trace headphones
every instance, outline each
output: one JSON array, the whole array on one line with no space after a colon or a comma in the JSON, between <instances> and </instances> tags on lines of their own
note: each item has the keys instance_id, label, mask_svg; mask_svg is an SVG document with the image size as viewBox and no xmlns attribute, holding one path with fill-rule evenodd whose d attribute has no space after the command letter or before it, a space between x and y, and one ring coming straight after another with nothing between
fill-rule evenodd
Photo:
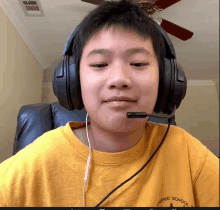
<instances>
[{"instance_id":1,"label":"headphones","mask_svg":"<svg viewBox=\"0 0 220 210\"><path fill-rule=\"evenodd\" d=\"M175 51L170 39L164 30L159 24L154 21L154 23L160 35L164 39L166 50L165 63L164 74L159 82L158 98L154 110L155 113L160 113L169 114L173 112L175 108L178 109L182 101L186 94L187 86L187 79L184 72L182 67L176 60L176 56ZM58 98L59 104L71 112L75 109L80 110L84 108L84 103L83 105L80 83L79 74L76 70L76 65L73 60L72 54L72 47L75 34L79 29L81 24L79 24L76 28L71 34L67 41L63 54L63 58L62 62L58 64L53 74L52 81L54 94Z\"/></svg>"}]
</instances>

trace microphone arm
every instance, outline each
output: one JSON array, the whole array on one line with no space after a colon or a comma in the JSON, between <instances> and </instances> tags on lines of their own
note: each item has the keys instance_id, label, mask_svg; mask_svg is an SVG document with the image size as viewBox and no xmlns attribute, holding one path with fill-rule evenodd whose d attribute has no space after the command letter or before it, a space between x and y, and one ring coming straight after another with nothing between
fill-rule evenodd
<instances>
[{"instance_id":1,"label":"microphone arm","mask_svg":"<svg viewBox=\"0 0 220 210\"><path fill-rule=\"evenodd\" d=\"M127 113L126 117L129 118L146 118L148 116L152 117L165 118L172 118L174 115L176 110L176 106L174 106L174 108L173 112L169 115L153 114L148 114L145 112L127 112Z\"/></svg>"}]
</instances>

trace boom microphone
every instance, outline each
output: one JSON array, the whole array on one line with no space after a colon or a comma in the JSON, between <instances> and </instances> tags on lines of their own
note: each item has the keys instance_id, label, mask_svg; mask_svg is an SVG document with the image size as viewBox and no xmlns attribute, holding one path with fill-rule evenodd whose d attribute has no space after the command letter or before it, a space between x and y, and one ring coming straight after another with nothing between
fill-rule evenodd
<instances>
[{"instance_id":1,"label":"boom microphone","mask_svg":"<svg viewBox=\"0 0 220 210\"><path fill-rule=\"evenodd\" d=\"M169 115L153 114L148 114L145 112L127 112L127 113L126 117L129 118L146 118L148 116L152 117L165 118L172 118L174 116L176 109L176 107L175 107L172 113Z\"/></svg>"}]
</instances>

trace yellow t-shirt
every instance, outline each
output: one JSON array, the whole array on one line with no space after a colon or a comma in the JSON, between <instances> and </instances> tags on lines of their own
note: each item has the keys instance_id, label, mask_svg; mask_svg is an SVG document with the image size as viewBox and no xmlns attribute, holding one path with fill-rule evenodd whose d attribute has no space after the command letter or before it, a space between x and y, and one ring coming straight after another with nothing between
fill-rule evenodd
<instances>
[{"instance_id":1,"label":"yellow t-shirt","mask_svg":"<svg viewBox=\"0 0 220 210\"><path fill-rule=\"evenodd\" d=\"M89 153L89 148L80 141L74 134L71 128L78 128L86 125L83 123L70 121L65 125L45 133L16 154L0 164L0 207L4 206L11 207L82 207L83 201L83 194L84 178L87 160ZM98 207L184 207L219 207L219 159L197 139L180 127L171 125L170 129L162 146L146 167L136 176L118 189ZM133 147L125 151L117 153L106 153L92 150L92 158L90 166L88 179L85 190L85 201L86 207L94 207L108 195L111 191L138 171L146 163L162 140L166 132L168 125L164 124L158 124L151 122L147 122L148 127L141 140Z\"/></svg>"}]
</instances>

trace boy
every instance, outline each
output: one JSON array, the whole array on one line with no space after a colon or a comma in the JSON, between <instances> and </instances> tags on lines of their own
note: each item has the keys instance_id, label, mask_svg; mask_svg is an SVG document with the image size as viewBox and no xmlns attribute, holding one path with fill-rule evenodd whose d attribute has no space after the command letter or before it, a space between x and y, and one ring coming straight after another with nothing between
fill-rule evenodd
<instances>
[{"instance_id":1,"label":"boy","mask_svg":"<svg viewBox=\"0 0 220 210\"><path fill-rule=\"evenodd\" d=\"M130 120L126 118L126 112L143 112L152 113L155 107L160 87L160 79L164 73L165 46L153 25L151 20L142 9L132 2L124 0L117 2L104 2L87 16L85 17L73 43L73 54L78 67L83 103L90 117L88 132L92 150L92 157L87 186L85 191L87 207L92 207L98 204L111 191L138 171L149 159L155 151L166 131L167 125L149 122L147 118ZM34 207L53 206L77 207L82 206L83 199L82 195L86 163L89 152L87 135L85 123L69 122L65 126L45 133L31 144L0 165L0 206ZM113 193L98 207L187 207L191 206L204 207L219 206L219 159L196 139L180 127L171 126L163 145L143 171ZM111 97L119 97L120 102Z\"/></svg>"}]
</instances>

